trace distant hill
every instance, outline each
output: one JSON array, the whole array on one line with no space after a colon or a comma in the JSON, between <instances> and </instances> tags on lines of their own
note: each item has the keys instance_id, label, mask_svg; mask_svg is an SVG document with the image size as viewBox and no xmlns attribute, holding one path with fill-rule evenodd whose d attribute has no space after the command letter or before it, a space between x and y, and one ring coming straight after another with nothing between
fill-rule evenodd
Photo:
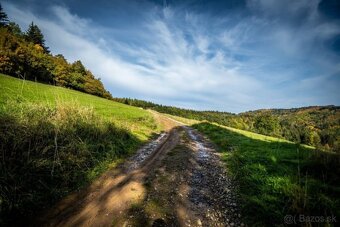
<instances>
[{"instance_id":1,"label":"distant hill","mask_svg":"<svg viewBox=\"0 0 340 227\"><path fill-rule=\"evenodd\" d=\"M183 117L198 120L205 120L234 128L246 130L262 134L286 139L297 143L301 143L313 146L322 150L340 152L340 107L332 105L326 106L315 106L286 109L264 109L235 114L227 112L211 111L202 111L192 110L156 104L146 101L127 98L114 98L115 101L135 106L153 109L160 112Z\"/></svg>"},{"instance_id":2,"label":"distant hill","mask_svg":"<svg viewBox=\"0 0 340 227\"><path fill-rule=\"evenodd\" d=\"M265 109L261 109L249 111L247 111L239 114L244 114L270 112L274 114L283 115L281 114L298 113L316 111L320 111L325 109L332 110L339 110L340 108L340 106L331 105L327 105L325 106L312 106L293 108L279 108Z\"/></svg>"},{"instance_id":3,"label":"distant hill","mask_svg":"<svg viewBox=\"0 0 340 227\"><path fill-rule=\"evenodd\" d=\"M286 109L271 109L251 111L239 114L240 117L249 121L254 122L253 128L249 128L258 132L262 132L265 134L274 132L276 134L292 141L304 143L327 150L333 150L339 152L340 132L340 106L328 105L330 106L314 106ZM277 127L271 130L265 127L267 125L261 125L261 121L261 120L270 118L274 120L278 124Z\"/></svg>"}]
</instances>

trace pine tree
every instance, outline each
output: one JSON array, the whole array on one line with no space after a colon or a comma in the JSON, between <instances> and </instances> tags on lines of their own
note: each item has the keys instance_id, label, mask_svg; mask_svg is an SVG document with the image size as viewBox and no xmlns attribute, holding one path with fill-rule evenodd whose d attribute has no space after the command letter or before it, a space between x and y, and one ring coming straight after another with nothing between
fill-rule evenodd
<instances>
[{"instance_id":1,"label":"pine tree","mask_svg":"<svg viewBox=\"0 0 340 227\"><path fill-rule=\"evenodd\" d=\"M1 7L1 2L0 4L0 27L4 27L8 24L9 20L7 15L3 10L2 5Z\"/></svg>"},{"instance_id":2,"label":"pine tree","mask_svg":"<svg viewBox=\"0 0 340 227\"><path fill-rule=\"evenodd\" d=\"M25 36L26 40L35 44L39 44L45 51L46 52L48 52L48 47L45 46L45 40L43 35L39 27L32 22L29 26L28 31L27 29L26 34Z\"/></svg>"},{"instance_id":3,"label":"pine tree","mask_svg":"<svg viewBox=\"0 0 340 227\"><path fill-rule=\"evenodd\" d=\"M23 32L21 30L19 25L14 22L9 22L7 26L10 32L11 30L12 34L13 34L18 37L23 37Z\"/></svg>"}]
</instances>

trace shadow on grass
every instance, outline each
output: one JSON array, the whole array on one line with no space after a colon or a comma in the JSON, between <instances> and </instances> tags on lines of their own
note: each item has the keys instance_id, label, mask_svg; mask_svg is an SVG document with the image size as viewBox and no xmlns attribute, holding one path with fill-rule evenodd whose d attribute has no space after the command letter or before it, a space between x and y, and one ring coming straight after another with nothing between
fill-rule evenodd
<instances>
[{"instance_id":1,"label":"shadow on grass","mask_svg":"<svg viewBox=\"0 0 340 227\"><path fill-rule=\"evenodd\" d=\"M53 108L34 105L27 105L21 109L17 107L9 107L0 109L0 189L0 225L20 225L51 205L61 198L73 191L83 187L92 181L119 160L128 156L143 143L127 130L117 127L111 122L104 120L97 116L90 109L68 106L60 106Z\"/></svg>"},{"instance_id":2,"label":"shadow on grass","mask_svg":"<svg viewBox=\"0 0 340 227\"><path fill-rule=\"evenodd\" d=\"M339 154L327 153L315 150L291 143L282 141L271 141L260 136L255 138L246 133L239 133L223 127L208 123L200 123L192 126L207 136L217 147L222 154L227 167L232 175L239 183L239 192L242 200L241 205L246 222L250 225L270 226L280 224L284 224L284 216L286 215L331 216L340 217L339 208L340 189L339 180L340 170L339 166L340 162Z\"/></svg>"}]
</instances>

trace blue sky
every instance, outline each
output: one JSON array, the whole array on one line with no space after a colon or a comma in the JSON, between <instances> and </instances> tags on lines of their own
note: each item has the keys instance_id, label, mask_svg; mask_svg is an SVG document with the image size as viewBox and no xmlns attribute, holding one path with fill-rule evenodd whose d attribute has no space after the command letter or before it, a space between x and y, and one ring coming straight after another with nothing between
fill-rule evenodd
<instances>
[{"instance_id":1,"label":"blue sky","mask_svg":"<svg viewBox=\"0 0 340 227\"><path fill-rule=\"evenodd\" d=\"M36 0L13 0L1 2L10 19L18 23L24 31L33 20L44 33L47 45L53 54L62 53L70 62L79 59L97 76L101 78L105 86L114 96L138 98L162 104L194 109L239 112L263 108L287 108L314 105L340 104L340 3L336 0L251 0L211 1L206 0L190 1L171 0L166 1L122 0L105 1L73 0L46 1Z\"/></svg>"}]
</instances>

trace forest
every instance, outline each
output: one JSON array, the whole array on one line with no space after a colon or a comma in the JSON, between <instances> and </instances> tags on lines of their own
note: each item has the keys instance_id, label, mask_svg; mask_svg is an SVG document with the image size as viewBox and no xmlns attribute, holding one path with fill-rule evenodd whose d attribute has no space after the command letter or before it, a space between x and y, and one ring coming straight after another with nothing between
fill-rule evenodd
<instances>
[{"instance_id":1,"label":"forest","mask_svg":"<svg viewBox=\"0 0 340 227\"><path fill-rule=\"evenodd\" d=\"M115 101L134 106L145 108L149 108L160 112L183 117L198 120L204 120L239 129L246 130L262 134L286 139L294 142L313 146L321 150L328 151L340 152L340 107L331 105L329 106L315 106L298 108L284 109L266 109L244 112L239 114L235 114L227 112L211 111L202 111L192 110L163 105L155 104L151 102L128 98L114 98Z\"/></svg>"}]
</instances>

